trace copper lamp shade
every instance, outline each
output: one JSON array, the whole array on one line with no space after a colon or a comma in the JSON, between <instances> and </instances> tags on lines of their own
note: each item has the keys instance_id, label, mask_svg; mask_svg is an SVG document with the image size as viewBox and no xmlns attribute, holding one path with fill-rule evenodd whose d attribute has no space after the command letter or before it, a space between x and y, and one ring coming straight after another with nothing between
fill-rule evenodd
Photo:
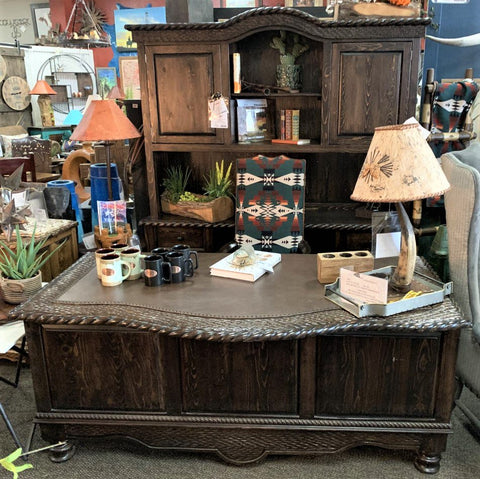
<instances>
[{"instance_id":1,"label":"copper lamp shade","mask_svg":"<svg viewBox=\"0 0 480 479\"><path fill-rule=\"evenodd\" d=\"M110 91L107 96L108 99L120 100L124 100L126 96L122 88L117 85L115 85Z\"/></svg>"},{"instance_id":2,"label":"copper lamp shade","mask_svg":"<svg viewBox=\"0 0 480 479\"><path fill-rule=\"evenodd\" d=\"M448 182L439 163L430 147L414 124L388 126L376 128L373 138L353 192L351 196L353 200L368 202L395 202L401 228L401 242L400 253L397 266L389 284L398 291L408 291L413 278L416 258L416 245L414 231L408 216L401 202L410 201L441 195L451 187Z\"/></svg>"},{"instance_id":3,"label":"copper lamp shade","mask_svg":"<svg viewBox=\"0 0 480 479\"><path fill-rule=\"evenodd\" d=\"M138 131L118 106L114 100L106 99L108 100L93 100L85 111L82 119L69 139L80 141L110 141L123 140L133 138L137 138L141 136Z\"/></svg>"},{"instance_id":4,"label":"copper lamp shade","mask_svg":"<svg viewBox=\"0 0 480 479\"><path fill-rule=\"evenodd\" d=\"M115 141L141 137L139 132L122 111L114 100L108 99L106 100L93 100L85 111L82 119L70 137L71 140L80 141L104 141L105 145L107 172L108 200L112 200L112 193L110 161L110 146L113 141Z\"/></svg>"},{"instance_id":5,"label":"copper lamp shade","mask_svg":"<svg viewBox=\"0 0 480 479\"><path fill-rule=\"evenodd\" d=\"M38 80L34 87L29 93L32 95L56 95L57 93L56 91L52 89L50 85L44 80Z\"/></svg>"}]
</instances>

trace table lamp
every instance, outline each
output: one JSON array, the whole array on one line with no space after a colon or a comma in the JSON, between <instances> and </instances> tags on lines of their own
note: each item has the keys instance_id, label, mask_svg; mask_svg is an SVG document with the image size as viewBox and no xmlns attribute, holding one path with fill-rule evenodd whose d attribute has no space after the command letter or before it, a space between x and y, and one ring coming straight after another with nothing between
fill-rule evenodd
<instances>
[{"instance_id":1,"label":"table lamp","mask_svg":"<svg viewBox=\"0 0 480 479\"><path fill-rule=\"evenodd\" d=\"M133 138L137 138L141 136L138 131L118 106L115 100L92 100L89 106L85 111L82 119L70 137L71 140L82 141L103 141L105 146L107 173L108 200L113 200L111 178L111 171L110 148L113 141L123 140Z\"/></svg>"},{"instance_id":2,"label":"table lamp","mask_svg":"<svg viewBox=\"0 0 480 479\"><path fill-rule=\"evenodd\" d=\"M365 160L356 183L351 199L364 202L395 202L401 228L401 241L400 252L396 268L388 284L394 289L401 292L409 291L413 277L416 258L416 244L413 228L402 202L416 200L443 194L450 186L437 159L415 124L405 124L379 127L375 129L374 135Z\"/></svg>"},{"instance_id":3,"label":"table lamp","mask_svg":"<svg viewBox=\"0 0 480 479\"><path fill-rule=\"evenodd\" d=\"M50 95L55 95L58 93L44 80L38 80L33 89L28 93L31 95L39 95L37 102L40 110L41 119L43 127L50 126L54 126L55 124L54 114L52 105Z\"/></svg>"}]
</instances>

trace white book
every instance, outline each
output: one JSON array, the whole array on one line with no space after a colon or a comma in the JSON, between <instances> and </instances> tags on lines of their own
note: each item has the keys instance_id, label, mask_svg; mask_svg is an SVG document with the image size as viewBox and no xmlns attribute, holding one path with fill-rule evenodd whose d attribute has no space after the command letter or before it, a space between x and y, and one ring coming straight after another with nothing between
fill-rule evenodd
<instances>
[{"instance_id":1,"label":"white book","mask_svg":"<svg viewBox=\"0 0 480 479\"><path fill-rule=\"evenodd\" d=\"M260 277L267 272L273 273L273 267L281 261L281 254L279 253L255 251L256 261L253 265L239 266L232 263L235 253L233 253L227 256L210 266L210 271L211 275L216 276L235 279L252 282L256 281Z\"/></svg>"}]
</instances>

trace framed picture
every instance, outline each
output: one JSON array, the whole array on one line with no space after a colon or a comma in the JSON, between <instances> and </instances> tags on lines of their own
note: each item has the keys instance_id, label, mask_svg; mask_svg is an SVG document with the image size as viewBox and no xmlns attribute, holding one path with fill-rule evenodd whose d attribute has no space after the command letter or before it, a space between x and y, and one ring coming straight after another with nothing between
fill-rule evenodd
<instances>
[{"instance_id":1,"label":"framed picture","mask_svg":"<svg viewBox=\"0 0 480 479\"><path fill-rule=\"evenodd\" d=\"M39 38L43 36L47 36L49 31L52 27L50 16L50 5L47 1L47 3L35 3L30 5L33 26L35 38Z\"/></svg>"},{"instance_id":2,"label":"framed picture","mask_svg":"<svg viewBox=\"0 0 480 479\"><path fill-rule=\"evenodd\" d=\"M266 99L239 99L236 101L237 109L237 133L238 143L250 143L259 142L271 139L271 135L269 129L267 108L268 104Z\"/></svg>"},{"instance_id":3,"label":"framed picture","mask_svg":"<svg viewBox=\"0 0 480 479\"><path fill-rule=\"evenodd\" d=\"M116 41L116 47L118 52L135 51L137 48L136 43L132 41L132 33L124 28L126 24L143 24L166 23L166 11L165 7L153 7L151 8L136 8L132 9L128 8L123 8L114 10L114 17Z\"/></svg>"},{"instance_id":4,"label":"framed picture","mask_svg":"<svg viewBox=\"0 0 480 479\"><path fill-rule=\"evenodd\" d=\"M121 56L119 59L119 65L121 86L125 94L125 99L140 99L140 85L138 61L138 56Z\"/></svg>"},{"instance_id":5,"label":"framed picture","mask_svg":"<svg viewBox=\"0 0 480 479\"><path fill-rule=\"evenodd\" d=\"M109 93L117 84L117 75L115 67L97 67L96 70L97 90L102 99L106 99Z\"/></svg>"}]
</instances>

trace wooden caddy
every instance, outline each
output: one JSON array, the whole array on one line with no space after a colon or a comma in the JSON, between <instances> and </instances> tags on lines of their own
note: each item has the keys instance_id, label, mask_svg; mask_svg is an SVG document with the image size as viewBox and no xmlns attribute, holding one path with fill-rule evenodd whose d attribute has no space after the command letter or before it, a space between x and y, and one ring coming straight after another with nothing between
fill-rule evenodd
<instances>
[{"instance_id":1,"label":"wooden caddy","mask_svg":"<svg viewBox=\"0 0 480 479\"><path fill-rule=\"evenodd\" d=\"M119 227L116 235L109 234L109 233L107 228L103 228L101 233L98 226L94 226L94 235L96 247L101 248L107 248L111 247L115 243L124 243L128 244L128 240L132 235L131 225L127 223L122 232Z\"/></svg>"},{"instance_id":2,"label":"wooden caddy","mask_svg":"<svg viewBox=\"0 0 480 479\"><path fill-rule=\"evenodd\" d=\"M317 278L320 283L333 283L339 275L340 268L352 266L355 272L365 272L373 269L374 263L373 255L369 251L363 250L361 251L351 251L324 253L317 253Z\"/></svg>"}]
</instances>

